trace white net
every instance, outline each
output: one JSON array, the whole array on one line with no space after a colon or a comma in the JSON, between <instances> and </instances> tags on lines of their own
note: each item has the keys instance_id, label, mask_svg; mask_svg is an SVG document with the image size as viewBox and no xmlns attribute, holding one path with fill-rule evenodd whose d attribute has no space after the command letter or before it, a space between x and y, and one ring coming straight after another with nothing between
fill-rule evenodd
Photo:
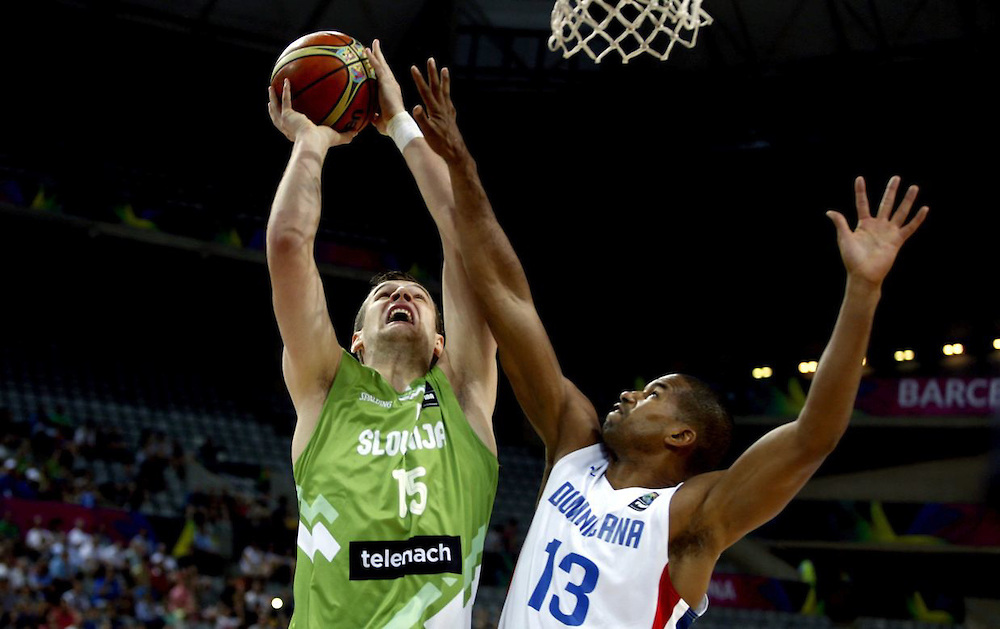
<instances>
[{"instance_id":1,"label":"white net","mask_svg":"<svg viewBox=\"0 0 1000 629\"><path fill-rule=\"evenodd\" d=\"M688 48L695 47L699 27L711 25L713 19L701 8L702 0L621 0L609 2L602 0L556 0L551 16L552 33L547 44L552 51L562 50L565 59L582 50L598 64L609 52L617 52L625 63L644 52L665 61L676 43Z\"/></svg>"}]
</instances>

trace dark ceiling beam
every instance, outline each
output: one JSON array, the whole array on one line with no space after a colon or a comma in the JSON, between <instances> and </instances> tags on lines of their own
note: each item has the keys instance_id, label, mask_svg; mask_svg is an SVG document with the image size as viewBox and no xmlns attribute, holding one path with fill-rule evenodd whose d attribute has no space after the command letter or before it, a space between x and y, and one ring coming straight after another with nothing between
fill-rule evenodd
<instances>
[{"instance_id":1,"label":"dark ceiling beam","mask_svg":"<svg viewBox=\"0 0 1000 629\"><path fill-rule=\"evenodd\" d=\"M984 25L989 24L996 25L999 15L997 2L988 2L984 3L977 0L955 0L955 7L966 33L979 40L986 31ZM981 13L980 8L986 9ZM993 39L994 45L997 40Z\"/></svg>"},{"instance_id":2,"label":"dark ceiling beam","mask_svg":"<svg viewBox=\"0 0 1000 629\"><path fill-rule=\"evenodd\" d=\"M288 43L283 39L270 34L249 31L245 29L211 22L200 17L188 17L175 13L156 8L111 0L86 0L82 2L70 2L66 0L55 0L52 4L89 14L94 18L102 21L111 20L119 20L137 22L186 33L195 34L205 38L221 41L259 50L271 52L282 49ZM205 6L200 13L205 13ZM209 3L214 5L215 0Z\"/></svg>"},{"instance_id":3,"label":"dark ceiling beam","mask_svg":"<svg viewBox=\"0 0 1000 629\"><path fill-rule=\"evenodd\" d=\"M765 52L765 59L774 60L776 53L781 46L789 37L798 36L798 32L794 28L797 19L808 5L812 4L816 0L799 0L789 13L781 26L772 41L772 45L767 48Z\"/></svg>"},{"instance_id":4,"label":"dark ceiling beam","mask_svg":"<svg viewBox=\"0 0 1000 629\"><path fill-rule=\"evenodd\" d=\"M880 49L885 47L885 40L883 34L877 29L872 21L865 15L860 14L851 3L844 0L840 0L840 3L846 13L853 18L853 24L857 26L871 38Z\"/></svg>"},{"instance_id":5,"label":"dark ceiling beam","mask_svg":"<svg viewBox=\"0 0 1000 629\"><path fill-rule=\"evenodd\" d=\"M543 73L554 70L545 66L549 31L534 29L500 29L482 26L464 26L457 29L458 35L468 43L468 55L460 59L456 58L456 65L465 72L465 78L492 78L533 80L542 81L545 77ZM487 67L480 62L487 42L493 45L501 57L500 63ZM528 47L534 47L534 53L530 59L524 57L517 49L518 41Z\"/></svg>"},{"instance_id":6,"label":"dark ceiling beam","mask_svg":"<svg viewBox=\"0 0 1000 629\"><path fill-rule=\"evenodd\" d=\"M218 0L208 0L202 7L198 15L198 19L203 22L207 22L215 8L218 4Z\"/></svg>"},{"instance_id":7,"label":"dark ceiling beam","mask_svg":"<svg viewBox=\"0 0 1000 629\"><path fill-rule=\"evenodd\" d=\"M906 17L903 21L898 34L901 36L905 36L909 31L918 16L922 13L929 1L930 0L920 0L908 13Z\"/></svg>"},{"instance_id":8,"label":"dark ceiling beam","mask_svg":"<svg viewBox=\"0 0 1000 629\"><path fill-rule=\"evenodd\" d=\"M748 25L742 7L742 3L737 0L731 0L731 4L736 20L736 24L742 40L745 44L742 49L749 63L756 66L760 60L753 39L751 30Z\"/></svg>"},{"instance_id":9,"label":"dark ceiling beam","mask_svg":"<svg viewBox=\"0 0 1000 629\"><path fill-rule=\"evenodd\" d=\"M837 45L837 52L842 54L850 51L850 47L849 40L844 22L838 9L838 0L826 0L827 12Z\"/></svg>"},{"instance_id":10,"label":"dark ceiling beam","mask_svg":"<svg viewBox=\"0 0 1000 629\"><path fill-rule=\"evenodd\" d=\"M309 33L315 31L321 19L326 12L333 0L319 0L310 13L300 29L300 32L305 33Z\"/></svg>"},{"instance_id":11,"label":"dark ceiling beam","mask_svg":"<svg viewBox=\"0 0 1000 629\"><path fill-rule=\"evenodd\" d=\"M876 34L876 41L880 49L884 51L889 48L889 44L879 10L875 0L868 0L873 28Z\"/></svg>"}]
</instances>

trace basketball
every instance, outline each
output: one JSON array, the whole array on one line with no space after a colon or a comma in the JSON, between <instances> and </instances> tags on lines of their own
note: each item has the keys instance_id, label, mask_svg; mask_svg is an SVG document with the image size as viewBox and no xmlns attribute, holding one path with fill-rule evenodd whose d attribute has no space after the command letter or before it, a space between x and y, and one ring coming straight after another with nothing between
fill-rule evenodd
<instances>
[{"instance_id":1,"label":"basketball","mask_svg":"<svg viewBox=\"0 0 1000 629\"><path fill-rule=\"evenodd\" d=\"M351 36L335 31L323 31L306 35L289 44L279 56L271 75L271 84L280 99L285 79L289 79L292 91L291 102L293 109L304 114L315 124L329 126L339 132L361 130L371 122L378 105L378 91L377 82L363 45Z\"/></svg>"}]
</instances>

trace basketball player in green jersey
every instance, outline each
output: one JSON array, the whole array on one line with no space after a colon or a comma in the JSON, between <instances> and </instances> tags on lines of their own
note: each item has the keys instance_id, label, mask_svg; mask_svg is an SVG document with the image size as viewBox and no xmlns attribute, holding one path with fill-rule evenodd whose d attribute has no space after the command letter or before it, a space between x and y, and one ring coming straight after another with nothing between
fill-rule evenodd
<instances>
[{"instance_id":1,"label":"basketball player in green jersey","mask_svg":"<svg viewBox=\"0 0 1000 629\"><path fill-rule=\"evenodd\" d=\"M280 101L270 89L268 110L275 127L294 143L289 161L276 193L267 227L267 260L272 286L273 307L283 344L282 370L297 416L291 452L300 508L292 628L299 629L327 627L397 629L470 627L483 546L495 495L498 468L492 422L497 383L496 346L466 277L447 210L454 203L447 166L429 147L403 106L401 91L376 41L368 54L379 81L381 116L374 125L396 142L437 225L443 244L443 320L449 335L446 349L436 304L423 286L402 275L391 275L376 283L359 310L347 353L335 334L312 248L321 215L321 171L329 148L349 143L354 137L313 123L292 108L287 83Z\"/></svg>"}]
</instances>

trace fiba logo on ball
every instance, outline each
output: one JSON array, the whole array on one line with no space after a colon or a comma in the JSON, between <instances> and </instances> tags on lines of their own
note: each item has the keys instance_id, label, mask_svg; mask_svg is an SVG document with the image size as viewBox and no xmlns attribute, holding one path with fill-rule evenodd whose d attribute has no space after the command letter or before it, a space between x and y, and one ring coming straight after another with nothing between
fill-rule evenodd
<instances>
[{"instance_id":1,"label":"fiba logo on ball","mask_svg":"<svg viewBox=\"0 0 1000 629\"><path fill-rule=\"evenodd\" d=\"M315 124L329 126L339 132L361 130L371 122L377 110L378 102L377 82L363 45L351 36L335 31L322 31L303 36L289 44L279 56L271 75L271 85L280 98L286 78L290 82L292 107L305 115Z\"/></svg>"}]
</instances>

